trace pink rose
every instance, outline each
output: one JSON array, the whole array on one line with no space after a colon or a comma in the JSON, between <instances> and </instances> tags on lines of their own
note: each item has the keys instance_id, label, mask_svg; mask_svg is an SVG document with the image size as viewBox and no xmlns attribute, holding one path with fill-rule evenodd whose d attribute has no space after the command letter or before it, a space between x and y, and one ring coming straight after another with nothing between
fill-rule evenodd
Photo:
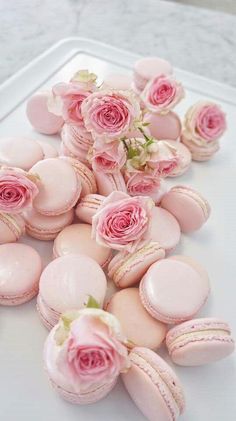
<instances>
[{"instance_id":1,"label":"pink rose","mask_svg":"<svg viewBox=\"0 0 236 421\"><path fill-rule=\"evenodd\" d=\"M117 91L110 90L106 91L101 91L91 94L83 103L81 109L84 120L85 126L92 134L94 138L101 137L107 142L112 141L125 135L129 129L133 129L134 124L134 120L138 119L140 115L140 109L138 101L132 93L127 91Z\"/></svg>"},{"instance_id":2,"label":"pink rose","mask_svg":"<svg viewBox=\"0 0 236 421\"><path fill-rule=\"evenodd\" d=\"M55 114L62 115L63 119L67 123L75 124L84 127L84 121L81 112L81 106L83 102L91 93L80 88L80 86L75 83L59 83L53 87L53 98L49 101L48 106L49 110Z\"/></svg>"},{"instance_id":3,"label":"pink rose","mask_svg":"<svg viewBox=\"0 0 236 421\"><path fill-rule=\"evenodd\" d=\"M96 90L96 82L97 78L96 74L92 73L91 73L86 69L81 69L74 74L70 81L71 83L76 84L76 86L83 90L87 91L92 92Z\"/></svg>"},{"instance_id":4,"label":"pink rose","mask_svg":"<svg viewBox=\"0 0 236 421\"><path fill-rule=\"evenodd\" d=\"M148 167L154 170L157 175L161 177L165 177L172 173L179 163L179 159L175 148L170 145L164 141L157 141L150 145L149 152L149 156L146 162ZM151 148L153 151L152 153Z\"/></svg>"},{"instance_id":5,"label":"pink rose","mask_svg":"<svg viewBox=\"0 0 236 421\"><path fill-rule=\"evenodd\" d=\"M16 213L20 213L28 207L32 206L33 199L35 198L38 193L38 188L36 184L36 176L33 182L33 176L28 174L22 170L17 168L6 168L2 167L0 170L0 212Z\"/></svg>"},{"instance_id":6,"label":"pink rose","mask_svg":"<svg viewBox=\"0 0 236 421\"><path fill-rule=\"evenodd\" d=\"M184 127L183 133L186 138L190 139L194 143L201 146L207 142L211 142L215 141L220 138L226 129L226 122L225 115L222 111L218 105L209 102L199 101L188 110L185 116Z\"/></svg>"},{"instance_id":7,"label":"pink rose","mask_svg":"<svg viewBox=\"0 0 236 421\"><path fill-rule=\"evenodd\" d=\"M175 80L173 76L160 75L148 82L142 94L141 93L141 98L145 105L148 110L155 113L166 113L177 105L184 96L184 90L181 84Z\"/></svg>"},{"instance_id":8,"label":"pink rose","mask_svg":"<svg viewBox=\"0 0 236 421\"><path fill-rule=\"evenodd\" d=\"M125 171L125 177L127 188L128 193L132 196L139 196L137 195L146 196L150 196L155 203L159 203L164 194L166 190L163 180L161 180L159 176L151 171L142 171L130 172Z\"/></svg>"},{"instance_id":9,"label":"pink rose","mask_svg":"<svg viewBox=\"0 0 236 421\"><path fill-rule=\"evenodd\" d=\"M76 318L70 322L66 318L66 330L62 323L56 331L55 340L58 341L58 331L63 340L58 354L56 363L59 370L67 379L69 378L75 389L79 392L88 390L95 387L95 385L100 386L114 381L120 373L126 371L130 365L129 362L127 349L123 342L125 339L121 333L121 328L117 319L111 314L99 309L91 308L87 308L74 313ZM61 329L64 330L64 338L62 335Z\"/></svg>"},{"instance_id":10,"label":"pink rose","mask_svg":"<svg viewBox=\"0 0 236 421\"><path fill-rule=\"evenodd\" d=\"M154 203L151 198L144 196L131 197L125 193L117 191L115 191L105 198L92 220L92 235L98 243L116 250L120 250L124 249L131 252L135 250L139 245L140 243L148 238L149 226L151 215L151 211L154 205Z\"/></svg>"},{"instance_id":11,"label":"pink rose","mask_svg":"<svg viewBox=\"0 0 236 421\"><path fill-rule=\"evenodd\" d=\"M110 143L106 143L99 140L95 140L91 161L92 163L92 167L94 171L98 172L100 171L106 173L110 173L118 171L123 167L126 161L126 153L122 142L117 140Z\"/></svg>"}]
</instances>

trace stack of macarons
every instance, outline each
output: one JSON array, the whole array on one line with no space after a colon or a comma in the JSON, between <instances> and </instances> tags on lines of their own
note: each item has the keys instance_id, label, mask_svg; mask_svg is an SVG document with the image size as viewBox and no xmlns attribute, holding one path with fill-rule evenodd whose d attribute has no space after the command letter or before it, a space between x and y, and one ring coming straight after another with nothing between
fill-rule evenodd
<instances>
[{"instance_id":1,"label":"stack of macarons","mask_svg":"<svg viewBox=\"0 0 236 421\"><path fill-rule=\"evenodd\" d=\"M158 355L160 348L165 347L173 363L183 366L196 366L217 361L230 355L234 349L234 343L228 323L212 317L199 318L199 313L207 301L211 290L208 272L192 257L173 253L181 241L181 236L202 228L210 216L210 205L202 195L192 187L180 184L167 188L164 178L180 176L188 170L193 160L207 160L219 149L219 140L226 127L224 114L216 104L201 102L187 111L183 124L174 107L183 97L183 86L175 79L171 64L159 57L147 57L135 63L133 77L115 74L107 75L101 87L96 85L96 75L85 70L78 71L68 83L57 84L57 89L37 92L27 101L26 114L34 130L44 135L54 135L58 148L51 145L48 138L8 137L0 139L0 168L7 168L11 172L7 181L12 184L11 171L19 170L30 180L37 180L37 192L30 198L23 192L30 205L22 207L22 211L11 211L11 201L21 202L17 196L20 190L12 191L0 184L0 304L8 306L22 304L37 296L36 307L43 325L50 331L44 347L44 363L52 385L63 398L75 404L88 404L100 400L112 390L120 376L130 396L148 420L176 420L183 413L185 406L184 392L180 381L169 364ZM34 238L35 244L46 241L51 252L48 265L44 267L39 253L31 247L20 242L23 235ZM103 220L112 208L112 214L106 225ZM8 206L2 211L1 198ZM122 205L128 208L122 213ZM122 124L127 128L122 132Z\"/></svg>"}]
</instances>

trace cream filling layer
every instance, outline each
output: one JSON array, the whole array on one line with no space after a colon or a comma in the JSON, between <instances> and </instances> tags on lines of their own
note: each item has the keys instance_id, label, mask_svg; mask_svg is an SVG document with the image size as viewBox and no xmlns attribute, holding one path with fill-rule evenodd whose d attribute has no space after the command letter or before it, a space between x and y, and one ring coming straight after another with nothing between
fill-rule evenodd
<instances>
[{"instance_id":1,"label":"cream filling layer","mask_svg":"<svg viewBox=\"0 0 236 421\"><path fill-rule=\"evenodd\" d=\"M10 229L12 224L15 229L19 237L21 234L21 230L19 226L17 224L14 218L14 217L7 213L3 213L5 214L1 214L0 217L3 221L3 222L7 222Z\"/></svg>"},{"instance_id":2,"label":"cream filling layer","mask_svg":"<svg viewBox=\"0 0 236 421\"><path fill-rule=\"evenodd\" d=\"M206 337L218 335L223 336L229 336L229 331L221 329L207 329L209 330L205 330L186 333L179 336L174 340L172 341L170 345L171 348L176 346L177 344L182 342L183 340L188 339L191 341L191 340L196 338L197 337Z\"/></svg>"}]
</instances>

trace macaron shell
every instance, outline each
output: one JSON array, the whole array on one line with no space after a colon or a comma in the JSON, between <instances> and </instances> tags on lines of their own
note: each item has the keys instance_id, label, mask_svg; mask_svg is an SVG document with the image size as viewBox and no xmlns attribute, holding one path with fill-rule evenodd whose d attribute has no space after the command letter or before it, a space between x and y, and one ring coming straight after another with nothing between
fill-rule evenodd
<instances>
[{"instance_id":1,"label":"macaron shell","mask_svg":"<svg viewBox=\"0 0 236 421\"><path fill-rule=\"evenodd\" d=\"M114 73L115 74L110 74L106 76L104 80L102 85L102 89L108 89L110 88L120 90L127 90L131 89L132 77L126 74L122 74Z\"/></svg>"},{"instance_id":2,"label":"macaron shell","mask_svg":"<svg viewBox=\"0 0 236 421\"><path fill-rule=\"evenodd\" d=\"M180 137L182 128L180 119L177 114L170 110L167 114L154 114L150 112L147 112L144 117L144 122L149 123L148 126L151 135L155 138L159 140L165 140L165 139L177 141Z\"/></svg>"},{"instance_id":3,"label":"macaron shell","mask_svg":"<svg viewBox=\"0 0 236 421\"><path fill-rule=\"evenodd\" d=\"M182 321L191 319L200 309L207 299L210 290L209 281L191 266L183 262L168 258L160 260L151 266L142 280L140 286L140 296L143 304L146 309L152 316L165 323L178 323Z\"/></svg>"},{"instance_id":4,"label":"macaron shell","mask_svg":"<svg viewBox=\"0 0 236 421\"><path fill-rule=\"evenodd\" d=\"M194 191L191 188L176 186L163 196L161 203L161 207L165 209L175 216L181 227L181 231L186 233L194 231L200 229L205 222L208 218L210 212L208 203L205 203L205 201L198 192Z\"/></svg>"},{"instance_id":5,"label":"macaron shell","mask_svg":"<svg viewBox=\"0 0 236 421\"><path fill-rule=\"evenodd\" d=\"M138 288L127 288L115 293L107 305L106 310L110 312L117 317L121 324L122 329L125 335L128 339L130 343L130 347L139 346L156 349L160 346L164 339L167 331L167 326L151 317L147 311L143 307L139 296L139 292Z\"/></svg>"},{"instance_id":6,"label":"macaron shell","mask_svg":"<svg viewBox=\"0 0 236 421\"><path fill-rule=\"evenodd\" d=\"M59 313L76 308L80 309L86 306L89 296L93 296L102 307L106 291L107 283L105 275L99 264L89 257L81 254L82 255L69 255L60 257L51 262L44 270L42 273L39 286L40 294L49 307L55 310Z\"/></svg>"},{"instance_id":7,"label":"macaron shell","mask_svg":"<svg viewBox=\"0 0 236 421\"><path fill-rule=\"evenodd\" d=\"M206 142L204 145L204 142L201 146L194 143L192 140L185 136L185 133L183 132L181 137L181 141L189 150L192 156L192 159L196 161L206 161L210 160L213 156L219 149L220 148L219 141L217 140L213 142L209 143Z\"/></svg>"},{"instance_id":8,"label":"macaron shell","mask_svg":"<svg viewBox=\"0 0 236 421\"><path fill-rule=\"evenodd\" d=\"M20 137L9 137L5 138L0 138L0 165L12 167L17 167L27 171L31 168L34 164L43 159L44 155L43 150L39 143L34 140L28 138Z\"/></svg>"},{"instance_id":9,"label":"macaron shell","mask_svg":"<svg viewBox=\"0 0 236 421\"><path fill-rule=\"evenodd\" d=\"M53 252L55 257L64 256L70 254L84 254L94 259L97 263L103 267L107 265L110 260L112 256L112 252L109 248L102 246L97 243L95 239L92 239L92 229L91 225L87 224L73 224L63 229L57 237L54 242Z\"/></svg>"},{"instance_id":10,"label":"macaron shell","mask_svg":"<svg viewBox=\"0 0 236 421\"><path fill-rule=\"evenodd\" d=\"M50 144L46 142L41 141L37 141L40 145L43 151L43 159L55 158L58 157L58 153L56 149Z\"/></svg>"},{"instance_id":11,"label":"macaron shell","mask_svg":"<svg viewBox=\"0 0 236 421\"><path fill-rule=\"evenodd\" d=\"M25 224L23 219L20 215L14 214L15 215L4 213L0 213L0 244L15 242L20 238L20 236L24 234L25 228Z\"/></svg>"},{"instance_id":12,"label":"macaron shell","mask_svg":"<svg viewBox=\"0 0 236 421\"><path fill-rule=\"evenodd\" d=\"M62 117L49 112L47 104L50 95L50 91L42 91L35 94L28 100L26 109L26 113L30 123L37 131L41 133L50 135L59 132L62 127L64 123Z\"/></svg>"},{"instance_id":13,"label":"macaron shell","mask_svg":"<svg viewBox=\"0 0 236 421\"><path fill-rule=\"evenodd\" d=\"M101 195L95 194L89 194L82 198L78 204L75 211L77 218L83 222L85 222L89 224L92 224L92 217L94 216L105 197Z\"/></svg>"},{"instance_id":14,"label":"macaron shell","mask_svg":"<svg viewBox=\"0 0 236 421\"><path fill-rule=\"evenodd\" d=\"M62 159L65 159L74 169L81 183L81 188L82 186L81 193L80 198L81 198L89 194L97 193L96 192L97 190L96 181L93 173L86 165L79 161L71 157L62 157Z\"/></svg>"},{"instance_id":15,"label":"macaron shell","mask_svg":"<svg viewBox=\"0 0 236 421\"><path fill-rule=\"evenodd\" d=\"M42 270L42 263L39 254L31 247L24 244L14 243L11 243L0 246L0 265L1 269L0 274L0 304L5 305L16 305L27 301L37 294L39 278Z\"/></svg>"},{"instance_id":16,"label":"macaron shell","mask_svg":"<svg viewBox=\"0 0 236 421\"><path fill-rule=\"evenodd\" d=\"M58 158L53 158L40 161L30 169L30 173L38 175L40 179L39 188L39 193L36 197L33 204L35 209L40 213L47 215L59 215L71 209L75 205L79 198L81 191L81 184L72 166L63 160Z\"/></svg>"},{"instance_id":17,"label":"macaron shell","mask_svg":"<svg viewBox=\"0 0 236 421\"><path fill-rule=\"evenodd\" d=\"M175 217L170 213L164 209L155 206L152 210L152 216L150 232L150 237L152 241L159 242L160 246L164 248L168 252L172 250L176 247L179 242L181 237L181 233L179 224Z\"/></svg>"},{"instance_id":18,"label":"macaron shell","mask_svg":"<svg viewBox=\"0 0 236 421\"><path fill-rule=\"evenodd\" d=\"M107 196L114 191L122 191L126 193L127 193L127 190L125 182L122 174L119 172L112 174L108 174L100 172L94 172L97 184L98 192L100 195Z\"/></svg>"}]
</instances>

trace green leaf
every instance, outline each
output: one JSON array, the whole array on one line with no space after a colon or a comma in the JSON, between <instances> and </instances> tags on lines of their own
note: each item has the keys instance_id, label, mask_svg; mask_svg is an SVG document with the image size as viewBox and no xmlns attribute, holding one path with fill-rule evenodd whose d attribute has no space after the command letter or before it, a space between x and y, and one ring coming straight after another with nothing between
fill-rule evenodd
<instances>
[{"instance_id":1,"label":"green leaf","mask_svg":"<svg viewBox=\"0 0 236 421\"><path fill-rule=\"evenodd\" d=\"M90 295L87 303L86 308L97 308L99 309L100 307L98 303L95 299L95 298Z\"/></svg>"},{"instance_id":2,"label":"green leaf","mask_svg":"<svg viewBox=\"0 0 236 421\"><path fill-rule=\"evenodd\" d=\"M151 124L148 122L144 122L142 125L145 127Z\"/></svg>"}]
</instances>

